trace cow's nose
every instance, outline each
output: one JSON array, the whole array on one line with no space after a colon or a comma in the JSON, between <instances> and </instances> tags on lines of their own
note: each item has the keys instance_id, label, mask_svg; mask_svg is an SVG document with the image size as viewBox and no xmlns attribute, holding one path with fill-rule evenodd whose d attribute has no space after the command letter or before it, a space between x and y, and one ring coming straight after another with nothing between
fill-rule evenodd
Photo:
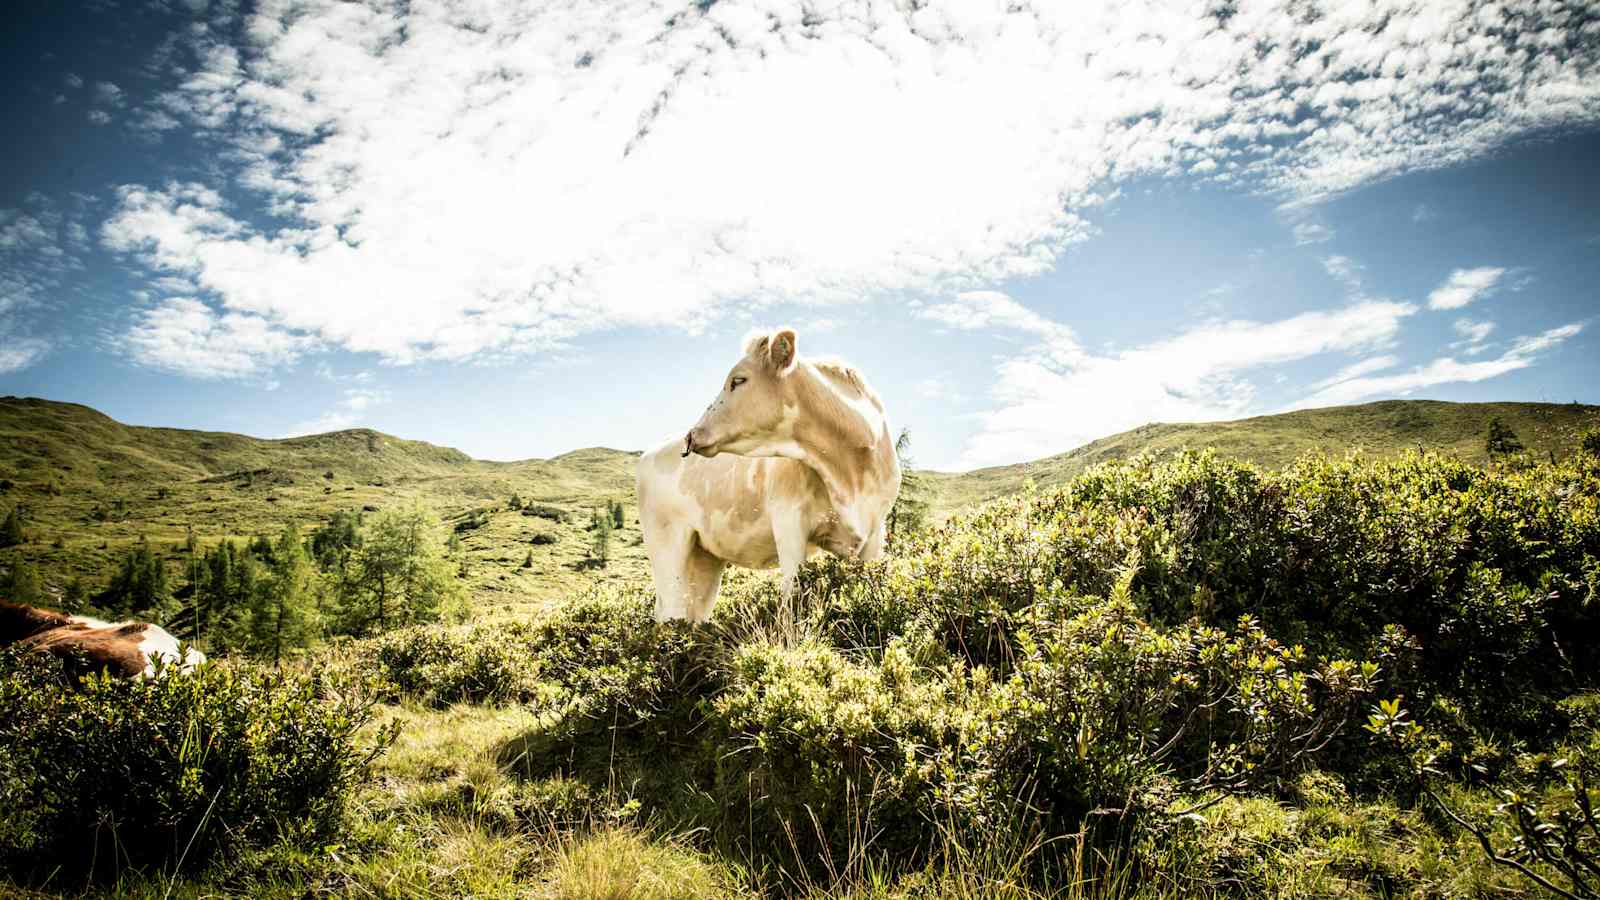
<instances>
[{"instance_id":1,"label":"cow's nose","mask_svg":"<svg viewBox=\"0 0 1600 900\"><path fill-rule=\"evenodd\" d=\"M681 456L685 458L693 452L694 448L694 435L692 430L685 434L684 443L684 449Z\"/></svg>"}]
</instances>

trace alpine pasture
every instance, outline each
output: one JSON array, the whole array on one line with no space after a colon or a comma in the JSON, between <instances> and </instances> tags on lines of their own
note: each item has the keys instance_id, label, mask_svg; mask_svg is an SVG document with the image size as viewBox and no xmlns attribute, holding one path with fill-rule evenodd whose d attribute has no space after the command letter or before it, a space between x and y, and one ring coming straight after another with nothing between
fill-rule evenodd
<instances>
[{"instance_id":1,"label":"alpine pasture","mask_svg":"<svg viewBox=\"0 0 1600 900\"><path fill-rule=\"evenodd\" d=\"M517 463L485 463L448 449L360 430L284 440L125 426L79 405L0 399L0 581L18 602L153 620L196 642L213 660L191 674L68 683L57 661L0 649L0 891L9 896L766 897L1595 896L1600 841L1592 806L1600 764L1597 628L1600 621L1600 409L1574 405L1393 402L1195 426L1150 425L1032 465L968 473L910 472L887 558L872 564L819 556L803 568L795 602L783 599L776 574L730 570L709 624L657 623L632 491L635 454L598 448ZM1491 420L1523 447L1486 446Z\"/></svg>"}]
</instances>

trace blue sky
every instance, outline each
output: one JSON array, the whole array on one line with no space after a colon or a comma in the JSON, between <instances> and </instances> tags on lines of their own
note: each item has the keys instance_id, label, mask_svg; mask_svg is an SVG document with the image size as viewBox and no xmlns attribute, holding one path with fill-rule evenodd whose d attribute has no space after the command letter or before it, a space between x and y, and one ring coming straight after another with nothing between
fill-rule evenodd
<instances>
[{"instance_id":1,"label":"blue sky","mask_svg":"<svg viewBox=\"0 0 1600 900\"><path fill-rule=\"evenodd\" d=\"M747 330L786 323L799 329L801 352L842 356L861 368L914 439L918 464L950 469L1027 460L1150 421L1209 420L1395 397L1596 402L1600 258L1600 14L1564 3L1126 4L929 3L916 10L846 2L823 8L761 0L704 4L127 0L77 4L19 0L3 12L8 164L0 173L0 392L85 403L127 422L279 436L363 425L500 460L550 455L593 444L639 450L682 433L712 396Z\"/></svg>"}]
</instances>

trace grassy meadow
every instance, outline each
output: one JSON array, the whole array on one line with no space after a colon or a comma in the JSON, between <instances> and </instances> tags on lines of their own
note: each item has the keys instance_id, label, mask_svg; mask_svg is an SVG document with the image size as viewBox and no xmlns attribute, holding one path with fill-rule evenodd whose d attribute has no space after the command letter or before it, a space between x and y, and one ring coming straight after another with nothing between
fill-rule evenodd
<instances>
[{"instance_id":1,"label":"grassy meadow","mask_svg":"<svg viewBox=\"0 0 1600 900\"><path fill-rule=\"evenodd\" d=\"M465 618L316 641L275 669L241 651L190 677L61 686L59 667L0 651L0 893L6 896L711 898L718 897L982 898L1595 896L1600 838L1590 804L1600 760L1600 456L1580 443L1600 411L1586 406L1401 401L1212 424L1146 426L1034 464L960 474L918 472L930 513L926 528L898 537L883 564L814 559L796 606L781 602L770 574L730 570L711 625L655 624L632 491L632 453L597 448L513 464L475 461L456 451L361 430L285 440L124 426L82 406L0 399L0 514L21 506L26 541L0 552L0 565L31 565L52 597L74 578L102 584L129 548L146 539L179 585L192 548L326 522L336 511L382 511L420 500L460 542L446 557L467 601ZM593 560L589 512L617 500L625 510L605 566ZM1484 465L1484 428L1498 416L1528 450ZM513 508L512 498L569 514L564 521Z\"/></svg>"}]
</instances>

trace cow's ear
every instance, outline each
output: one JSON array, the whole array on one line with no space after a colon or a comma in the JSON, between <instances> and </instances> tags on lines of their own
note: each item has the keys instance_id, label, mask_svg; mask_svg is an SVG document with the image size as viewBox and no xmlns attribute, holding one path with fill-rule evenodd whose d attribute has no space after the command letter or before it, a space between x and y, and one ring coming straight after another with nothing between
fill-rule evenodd
<instances>
[{"instance_id":1,"label":"cow's ear","mask_svg":"<svg viewBox=\"0 0 1600 900\"><path fill-rule=\"evenodd\" d=\"M793 369L796 357L796 336L794 331L790 329L783 329L773 334L768 345L768 359L775 372L781 376L787 374Z\"/></svg>"}]
</instances>

